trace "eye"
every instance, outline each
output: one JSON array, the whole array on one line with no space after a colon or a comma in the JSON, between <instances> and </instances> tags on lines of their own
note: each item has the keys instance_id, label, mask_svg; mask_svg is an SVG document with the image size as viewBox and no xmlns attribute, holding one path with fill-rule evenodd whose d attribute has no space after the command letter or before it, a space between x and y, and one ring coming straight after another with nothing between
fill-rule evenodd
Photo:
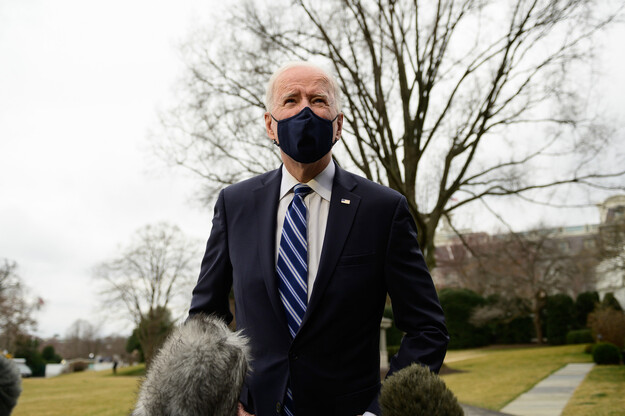
<instances>
[{"instance_id":1,"label":"eye","mask_svg":"<svg viewBox=\"0 0 625 416\"><path fill-rule=\"evenodd\" d=\"M319 97L317 97L312 100L313 105L314 104L327 104L327 100L325 98Z\"/></svg>"}]
</instances>

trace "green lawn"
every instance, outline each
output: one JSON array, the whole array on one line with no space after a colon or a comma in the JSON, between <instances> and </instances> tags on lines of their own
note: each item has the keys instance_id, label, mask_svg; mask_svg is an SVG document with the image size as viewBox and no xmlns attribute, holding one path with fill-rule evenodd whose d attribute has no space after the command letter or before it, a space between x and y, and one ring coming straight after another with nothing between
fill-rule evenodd
<instances>
[{"instance_id":1,"label":"green lawn","mask_svg":"<svg viewBox=\"0 0 625 416\"><path fill-rule=\"evenodd\" d=\"M22 385L23 391L11 416L114 416L129 415L135 403L140 378L137 374L142 374L142 366L118 371L118 376L113 376L111 371L74 373L46 379L40 378L24 379Z\"/></svg>"},{"instance_id":2,"label":"green lawn","mask_svg":"<svg viewBox=\"0 0 625 416\"><path fill-rule=\"evenodd\" d=\"M518 349L483 349L463 351L451 351L448 355L449 362L447 366L460 372L441 376L447 384L461 402L498 411L512 400L528 390L538 382L568 363L579 362L591 362L591 356L583 353L584 345L568 345L555 347L534 347ZM587 396L598 390L602 392L601 400L594 400L603 409L623 409L623 398L625 390L625 379L622 372L616 373L605 372L602 366L595 368L575 393L566 415L590 415L584 411L577 412L577 408L588 401ZM621 371L625 367L613 367ZM604 416L611 413L596 413ZM588 389L589 393L582 393Z\"/></svg>"},{"instance_id":3,"label":"green lawn","mask_svg":"<svg viewBox=\"0 0 625 416\"><path fill-rule=\"evenodd\" d=\"M595 366L581 386L576 391L573 397L567 405L561 416L622 416L625 412L625 366L611 366Z\"/></svg>"},{"instance_id":4,"label":"green lawn","mask_svg":"<svg viewBox=\"0 0 625 416\"><path fill-rule=\"evenodd\" d=\"M500 349L492 348L449 352L446 362L447 367L458 372L441 376L462 403L498 410L541 380L569 362L591 362L591 357L583 352L584 345L555 347L538 347L511 349ZM110 371L77 373L48 379L23 379L23 391L13 416L120 416L129 414L136 399L140 377L143 373L141 366L120 370L118 376L113 376ZM625 407L625 366L596 366L577 390L562 416L604 416L623 415Z\"/></svg>"}]
</instances>

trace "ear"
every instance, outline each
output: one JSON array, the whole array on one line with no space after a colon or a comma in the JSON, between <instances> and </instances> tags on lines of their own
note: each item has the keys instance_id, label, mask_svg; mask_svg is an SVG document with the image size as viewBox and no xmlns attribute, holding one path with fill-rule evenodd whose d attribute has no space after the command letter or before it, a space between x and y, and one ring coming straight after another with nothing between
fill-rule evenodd
<instances>
[{"instance_id":1,"label":"ear","mask_svg":"<svg viewBox=\"0 0 625 416\"><path fill-rule=\"evenodd\" d=\"M275 131L273 130L272 125L273 120L270 113L267 111L264 115L264 119L266 130L267 135L271 141L277 141L277 135Z\"/></svg>"},{"instance_id":2,"label":"ear","mask_svg":"<svg viewBox=\"0 0 625 416\"><path fill-rule=\"evenodd\" d=\"M340 138L342 133L343 117L344 117L343 113L339 113L336 122L337 122L336 126L336 131L334 135L333 141L337 142Z\"/></svg>"}]
</instances>

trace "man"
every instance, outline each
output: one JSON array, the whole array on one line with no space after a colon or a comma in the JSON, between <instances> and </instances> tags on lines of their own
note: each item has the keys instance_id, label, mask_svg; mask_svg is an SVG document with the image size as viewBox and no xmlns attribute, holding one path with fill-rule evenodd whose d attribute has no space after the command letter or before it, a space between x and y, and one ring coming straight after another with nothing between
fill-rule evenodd
<instances>
[{"instance_id":1,"label":"man","mask_svg":"<svg viewBox=\"0 0 625 416\"><path fill-rule=\"evenodd\" d=\"M337 84L328 73L308 63L294 63L281 68L271 78L267 87L266 111L264 118L267 134L280 147L283 164L280 168L221 190L215 207L213 225L189 313L214 313L231 322L228 294L234 289L237 325L250 339L252 368L239 398L246 412L260 416L285 414L298 416L321 415L353 416L369 412L379 415L379 326L387 294L391 296L397 326L406 332L399 353L390 362L390 374L417 361L437 372L442 364L448 340L443 314L432 281L417 243L416 228L404 197L393 190L344 171L332 161L331 148L341 135L343 121Z\"/></svg>"}]
</instances>

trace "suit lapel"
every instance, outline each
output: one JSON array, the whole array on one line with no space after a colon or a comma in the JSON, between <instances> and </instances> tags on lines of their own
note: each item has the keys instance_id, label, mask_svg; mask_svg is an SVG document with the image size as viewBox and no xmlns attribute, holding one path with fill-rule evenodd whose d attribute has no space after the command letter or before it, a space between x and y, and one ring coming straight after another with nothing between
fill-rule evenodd
<instances>
[{"instance_id":1,"label":"suit lapel","mask_svg":"<svg viewBox=\"0 0 625 416\"><path fill-rule=\"evenodd\" d=\"M261 273L264 279L267 293L277 318L284 326L288 333L288 328L283 306L279 296L275 266L275 257L276 249L275 244L276 234L276 221L279 193L281 182L281 169L276 169L263 181L263 185L253 190L256 207L256 223L258 234L258 250Z\"/></svg>"},{"instance_id":2,"label":"suit lapel","mask_svg":"<svg viewBox=\"0 0 625 416\"><path fill-rule=\"evenodd\" d=\"M304 326L310 315L319 304L327 285L339 259L355 217L360 201L360 197L351 192L357 184L346 172L337 165L334 179L326 229L319 266L312 293L302 324Z\"/></svg>"}]
</instances>

